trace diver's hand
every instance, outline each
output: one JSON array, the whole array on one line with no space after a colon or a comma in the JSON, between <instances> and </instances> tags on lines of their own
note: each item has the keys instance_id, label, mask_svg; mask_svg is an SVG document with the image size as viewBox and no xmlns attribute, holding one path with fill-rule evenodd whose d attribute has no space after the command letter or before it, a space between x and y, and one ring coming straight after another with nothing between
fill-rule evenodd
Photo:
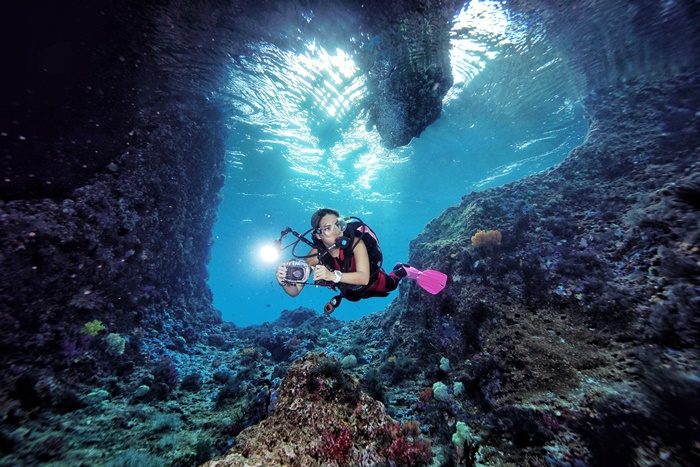
<instances>
[{"instance_id":1,"label":"diver's hand","mask_svg":"<svg viewBox=\"0 0 700 467\"><path fill-rule=\"evenodd\" d=\"M286 281L287 273L287 269L286 264L283 263L279 264L276 270L276 277L278 281L279 285L284 286L288 283Z\"/></svg>"},{"instance_id":2,"label":"diver's hand","mask_svg":"<svg viewBox=\"0 0 700 467\"><path fill-rule=\"evenodd\" d=\"M313 271L314 273L314 281L321 281L332 282L335 278L334 272L327 268L325 265L320 264L315 266Z\"/></svg>"}]
</instances>

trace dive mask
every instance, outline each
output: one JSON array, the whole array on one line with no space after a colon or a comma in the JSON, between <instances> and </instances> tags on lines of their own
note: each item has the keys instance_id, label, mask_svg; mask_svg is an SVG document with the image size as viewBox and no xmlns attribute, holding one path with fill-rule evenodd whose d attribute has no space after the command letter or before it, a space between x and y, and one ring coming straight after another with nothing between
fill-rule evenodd
<instances>
[{"instance_id":1,"label":"dive mask","mask_svg":"<svg viewBox=\"0 0 700 467\"><path fill-rule=\"evenodd\" d=\"M345 230L347 226L347 222L342 218L338 218L338 220L334 223L327 223L317 229L316 232L318 234L325 234L326 236L330 236L335 233L342 234Z\"/></svg>"}]
</instances>

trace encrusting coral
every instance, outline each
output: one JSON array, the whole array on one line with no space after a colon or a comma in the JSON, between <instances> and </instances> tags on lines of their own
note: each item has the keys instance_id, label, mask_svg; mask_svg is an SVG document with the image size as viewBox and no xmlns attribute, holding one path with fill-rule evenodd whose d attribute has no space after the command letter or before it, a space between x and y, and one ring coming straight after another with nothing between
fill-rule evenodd
<instances>
[{"instance_id":1,"label":"encrusting coral","mask_svg":"<svg viewBox=\"0 0 700 467\"><path fill-rule=\"evenodd\" d=\"M426 465L433 459L430 443L418 436L418 423L400 424L385 413L384 406L361 391L359 382L342 371L339 362L322 354L309 353L293 365L279 388L273 414L259 424L248 428L241 432L231 450L220 459L207 462L204 467L248 466L259 465L324 466L354 465L361 466L394 465L415 466Z\"/></svg>"},{"instance_id":2,"label":"encrusting coral","mask_svg":"<svg viewBox=\"0 0 700 467\"><path fill-rule=\"evenodd\" d=\"M498 230L492 230L486 231L482 230L478 230L471 238L472 246L479 248L480 247L492 246L499 245L502 239L502 233Z\"/></svg>"}]
</instances>

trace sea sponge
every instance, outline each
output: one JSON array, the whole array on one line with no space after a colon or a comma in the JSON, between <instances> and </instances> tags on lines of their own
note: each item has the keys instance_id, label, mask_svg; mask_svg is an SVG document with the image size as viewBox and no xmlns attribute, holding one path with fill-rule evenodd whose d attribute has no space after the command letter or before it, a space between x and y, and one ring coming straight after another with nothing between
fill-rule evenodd
<instances>
[{"instance_id":1,"label":"sea sponge","mask_svg":"<svg viewBox=\"0 0 700 467\"><path fill-rule=\"evenodd\" d=\"M478 230L471 238L472 245L477 248L482 247L489 247L501 244L502 236L499 230L492 230L486 231L482 230Z\"/></svg>"},{"instance_id":2,"label":"sea sponge","mask_svg":"<svg viewBox=\"0 0 700 467\"><path fill-rule=\"evenodd\" d=\"M82 333L92 337L96 336L102 330L106 329L100 320L93 320L93 321L86 323L81 331Z\"/></svg>"},{"instance_id":3,"label":"sea sponge","mask_svg":"<svg viewBox=\"0 0 700 467\"><path fill-rule=\"evenodd\" d=\"M432 388L433 390L433 397L437 400L441 402L449 402L451 399L451 395L449 391L447 386L443 383L438 381L438 382L434 383Z\"/></svg>"},{"instance_id":4,"label":"sea sponge","mask_svg":"<svg viewBox=\"0 0 700 467\"><path fill-rule=\"evenodd\" d=\"M111 333L105 338L105 342L107 346L106 350L110 354L114 356L118 356L123 355L125 351L126 339L120 335L116 333Z\"/></svg>"}]
</instances>

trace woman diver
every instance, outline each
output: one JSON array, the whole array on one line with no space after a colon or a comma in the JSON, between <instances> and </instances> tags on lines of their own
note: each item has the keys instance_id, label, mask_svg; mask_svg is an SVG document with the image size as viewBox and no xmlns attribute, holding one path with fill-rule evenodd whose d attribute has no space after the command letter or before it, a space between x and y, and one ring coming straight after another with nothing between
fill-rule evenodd
<instances>
[{"instance_id":1,"label":"woman diver","mask_svg":"<svg viewBox=\"0 0 700 467\"><path fill-rule=\"evenodd\" d=\"M397 288L401 279L407 275L403 264L398 263L389 275L381 267L382 255L376 235L361 221L349 224L333 209L324 208L315 212L311 218L313 245L310 253L302 258L312 268L314 282L338 290L340 294L332 299L324 309L326 313L330 313L339 305L341 297L352 301L373 297L384 297ZM295 298L302 290L307 281L290 281L289 262L278 265L276 272L276 278L286 293Z\"/></svg>"}]
</instances>

